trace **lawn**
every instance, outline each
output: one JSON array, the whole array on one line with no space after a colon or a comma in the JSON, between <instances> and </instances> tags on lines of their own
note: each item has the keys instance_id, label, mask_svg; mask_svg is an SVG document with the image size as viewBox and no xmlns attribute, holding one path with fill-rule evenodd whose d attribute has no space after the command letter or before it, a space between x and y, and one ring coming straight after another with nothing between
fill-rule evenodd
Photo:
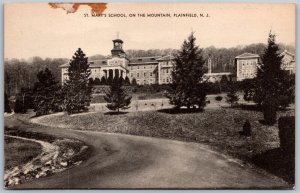
<instances>
[{"instance_id":1,"label":"lawn","mask_svg":"<svg viewBox=\"0 0 300 193\"><path fill-rule=\"evenodd\" d=\"M28 162L42 153L42 147L40 144L30 141L25 141L25 140L8 137L5 137L5 143L4 147L5 157L5 170L7 170L14 167L19 166Z\"/></svg>"}]
</instances>

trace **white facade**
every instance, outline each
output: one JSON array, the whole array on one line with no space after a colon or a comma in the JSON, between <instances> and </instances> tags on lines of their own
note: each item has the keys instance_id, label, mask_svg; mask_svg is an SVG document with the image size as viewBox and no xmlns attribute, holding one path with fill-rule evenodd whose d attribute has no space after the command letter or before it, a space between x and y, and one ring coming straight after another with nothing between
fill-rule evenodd
<instances>
[{"instance_id":1,"label":"white facade","mask_svg":"<svg viewBox=\"0 0 300 193\"><path fill-rule=\"evenodd\" d=\"M295 74L296 72L296 66L295 59L295 55L285 50L281 55L283 56L282 63L282 69L286 70L290 74Z\"/></svg>"},{"instance_id":2,"label":"white facade","mask_svg":"<svg viewBox=\"0 0 300 193\"><path fill-rule=\"evenodd\" d=\"M237 71L237 81L240 81L246 79L251 79L255 77L256 77L257 69L259 61L259 55L255 54L247 53L243 53L245 54L240 55L235 58L236 59Z\"/></svg>"}]
</instances>

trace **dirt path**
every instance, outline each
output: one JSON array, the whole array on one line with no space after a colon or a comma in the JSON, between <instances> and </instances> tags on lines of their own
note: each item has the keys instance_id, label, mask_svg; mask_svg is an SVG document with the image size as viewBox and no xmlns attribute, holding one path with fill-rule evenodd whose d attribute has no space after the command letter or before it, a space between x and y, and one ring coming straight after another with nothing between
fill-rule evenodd
<instances>
[{"instance_id":1,"label":"dirt path","mask_svg":"<svg viewBox=\"0 0 300 193\"><path fill-rule=\"evenodd\" d=\"M286 187L287 185L284 181L276 177L246 166L244 166L233 160L229 159L225 156L197 143L189 143L163 139L127 135L80 131L59 128L41 127L44 129L38 128L32 128L31 131L46 133L62 137L75 138L83 141L92 147L93 151L90 158L80 165L57 174L32 181L28 183L13 187L15 188L234 188L265 188Z\"/></svg>"}]
</instances>

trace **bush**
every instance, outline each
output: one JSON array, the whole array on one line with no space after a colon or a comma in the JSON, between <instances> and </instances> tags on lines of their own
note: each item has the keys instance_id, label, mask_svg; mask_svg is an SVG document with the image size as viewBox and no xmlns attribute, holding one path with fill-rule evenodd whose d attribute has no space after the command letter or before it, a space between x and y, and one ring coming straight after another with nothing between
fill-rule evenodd
<instances>
[{"instance_id":1,"label":"bush","mask_svg":"<svg viewBox=\"0 0 300 193\"><path fill-rule=\"evenodd\" d=\"M217 101L222 101L223 97L221 96L216 96L215 99Z\"/></svg>"},{"instance_id":2,"label":"bush","mask_svg":"<svg viewBox=\"0 0 300 193\"><path fill-rule=\"evenodd\" d=\"M251 125L249 121L250 120L246 120L243 126L243 135L247 136L251 136Z\"/></svg>"},{"instance_id":3,"label":"bush","mask_svg":"<svg viewBox=\"0 0 300 193\"><path fill-rule=\"evenodd\" d=\"M275 124L277 120L276 121L277 117L277 113L276 110L277 112L276 104L273 103L275 103L274 100L270 99L266 104L265 103L263 107L264 123L267 125L271 125Z\"/></svg>"},{"instance_id":4,"label":"bush","mask_svg":"<svg viewBox=\"0 0 300 193\"><path fill-rule=\"evenodd\" d=\"M279 133L280 143L280 147L283 151L284 152L292 156L292 158L295 153L295 117L293 116L289 117L280 117L278 121Z\"/></svg>"}]
</instances>

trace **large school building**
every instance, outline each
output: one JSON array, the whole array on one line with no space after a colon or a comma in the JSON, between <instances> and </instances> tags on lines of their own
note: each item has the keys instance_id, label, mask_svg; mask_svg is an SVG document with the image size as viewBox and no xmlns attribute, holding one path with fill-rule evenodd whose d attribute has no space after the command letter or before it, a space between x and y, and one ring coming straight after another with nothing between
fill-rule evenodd
<instances>
[{"instance_id":1,"label":"large school building","mask_svg":"<svg viewBox=\"0 0 300 193\"><path fill-rule=\"evenodd\" d=\"M164 56L142 57L129 59L123 49L123 42L120 38L113 40L113 48L111 51L111 57L101 60L89 61L91 72L90 77L94 79L99 78L100 80L103 76L106 78L110 77L114 78L116 76L125 78L126 76L131 80L136 79L138 85L155 84L169 84L171 81L171 75L174 58L170 55ZM234 58L237 70L235 75L229 72L215 73L211 73L211 61L209 58L207 62L208 68L208 73L204 74L204 78L205 78L212 82L220 81L223 76L225 76L229 79L234 76L238 82L245 79L254 78L256 75L257 64L261 61L258 54L245 53ZM282 53L284 55L283 62L283 68L291 73L295 73L295 56L286 51ZM68 71L69 63L61 65L62 84L68 77Z\"/></svg>"}]
</instances>

